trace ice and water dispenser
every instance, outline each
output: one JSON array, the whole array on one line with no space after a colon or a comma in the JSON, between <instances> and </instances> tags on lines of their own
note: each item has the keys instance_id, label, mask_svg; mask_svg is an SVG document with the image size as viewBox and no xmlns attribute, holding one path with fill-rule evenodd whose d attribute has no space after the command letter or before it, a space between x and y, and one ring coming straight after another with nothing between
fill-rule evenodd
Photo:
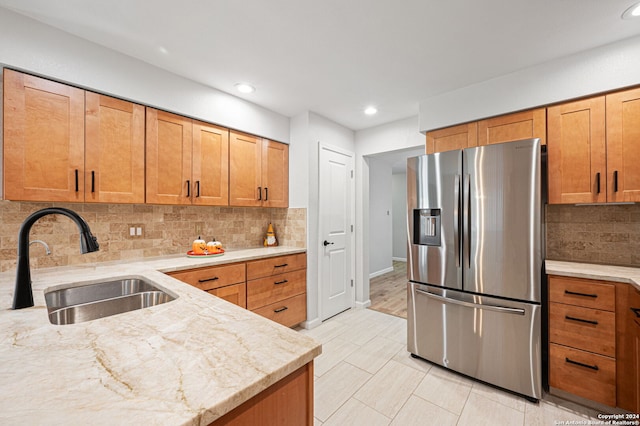
<instances>
[{"instance_id":1,"label":"ice and water dispenser","mask_svg":"<svg viewBox=\"0 0 640 426\"><path fill-rule=\"evenodd\" d=\"M413 214L414 231L413 240L413 244L433 246L441 246L441 209L414 209Z\"/></svg>"}]
</instances>

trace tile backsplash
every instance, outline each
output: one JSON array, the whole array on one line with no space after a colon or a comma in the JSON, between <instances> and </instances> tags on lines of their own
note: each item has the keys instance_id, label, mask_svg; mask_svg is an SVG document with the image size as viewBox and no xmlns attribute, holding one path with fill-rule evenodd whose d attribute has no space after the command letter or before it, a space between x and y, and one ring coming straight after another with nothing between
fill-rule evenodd
<instances>
[{"instance_id":1,"label":"tile backsplash","mask_svg":"<svg viewBox=\"0 0 640 426\"><path fill-rule=\"evenodd\" d=\"M640 267L640 203L632 205L594 205L586 206L564 205L546 205L546 259L605 264Z\"/></svg>"},{"instance_id":2,"label":"tile backsplash","mask_svg":"<svg viewBox=\"0 0 640 426\"><path fill-rule=\"evenodd\" d=\"M269 223L273 225L279 244L302 248L306 247L306 208L279 209L230 207L140 205L108 204L79 204L0 201L0 271L14 270L16 266L18 232L21 224L28 215L40 209L53 206L69 208L79 213L87 222L100 245L100 251L80 255L79 235L76 225L67 217L59 215L49 215L41 218L34 225L30 234L30 240L43 240L50 246L51 254L47 256L44 247L38 243L30 247L31 268L39 268L125 259L132 260L150 257L186 253L191 247L192 241L199 235L206 240L217 238L227 249L256 247L261 245ZM142 236L129 236L130 227L141 227Z\"/></svg>"}]
</instances>

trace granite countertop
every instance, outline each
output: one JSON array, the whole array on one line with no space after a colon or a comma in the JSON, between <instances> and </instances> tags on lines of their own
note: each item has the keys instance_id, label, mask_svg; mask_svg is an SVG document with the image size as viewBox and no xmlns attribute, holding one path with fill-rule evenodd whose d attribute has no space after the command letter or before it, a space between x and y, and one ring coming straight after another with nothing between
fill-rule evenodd
<instances>
[{"instance_id":1,"label":"granite countertop","mask_svg":"<svg viewBox=\"0 0 640 426\"><path fill-rule=\"evenodd\" d=\"M304 252L304 249L277 247L230 251L219 257L196 259L183 256L166 257L127 263L112 263L32 270L34 308L11 310L15 272L0 274L0 383L0 424L129 424L206 425L309 362L321 353L321 346L315 340L163 274L170 271ZM74 325L53 325L49 323L44 296L44 290L123 276L136 276L149 280L177 298L165 304Z\"/></svg>"},{"instance_id":2,"label":"granite countertop","mask_svg":"<svg viewBox=\"0 0 640 426\"><path fill-rule=\"evenodd\" d=\"M546 259L545 264L546 273L550 275L557 275L591 279L602 280L626 283L633 285L636 289L640 290L640 268L594 264L547 260Z\"/></svg>"}]
</instances>

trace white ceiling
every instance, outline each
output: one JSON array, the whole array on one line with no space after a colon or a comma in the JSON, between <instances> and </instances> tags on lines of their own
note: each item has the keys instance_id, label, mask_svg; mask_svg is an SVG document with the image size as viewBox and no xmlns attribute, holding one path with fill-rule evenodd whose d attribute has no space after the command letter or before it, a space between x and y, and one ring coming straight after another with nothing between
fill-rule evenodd
<instances>
[{"instance_id":1,"label":"white ceiling","mask_svg":"<svg viewBox=\"0 0 640 426\"><path fill-rule=\"evenodd\" d=\"M201 83L235 95L290 117L307 110L320 114L355 131L418 114L419 102L429 97L560 57L640 34L640 19L633 21L619 19L622 12L637 0L337 0L56 0L0 0L0 5L66 31ZM234 83L244 80L255 85L257 92L241 96L234 91ZM364 116L363 109L369 104L377 105L379 113L374 117Z\"/></svg>"}]
</instances>

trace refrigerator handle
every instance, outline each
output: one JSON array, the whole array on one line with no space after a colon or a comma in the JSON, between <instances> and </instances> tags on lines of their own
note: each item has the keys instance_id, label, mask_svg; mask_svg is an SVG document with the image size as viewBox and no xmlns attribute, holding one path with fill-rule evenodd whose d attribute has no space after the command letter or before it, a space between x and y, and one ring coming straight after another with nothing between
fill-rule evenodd
<instances>
[{"instance_id":1,"label":"refrigerator handle","mask_svg":"<svg viewBox=\"0 0 640 426\"><path fill-rule=\"evenodd\" d=\"M462 229L463 237L462 235L463 243L463 258L467 263L466 267L471 269L471 205L471 190L470 175L465 175L464 178L463 201L463 220Z\"/></svg>"},{"instance_id":2,"label":"refrigerator handle","mask_svg":"<svg viewBox=\"0 0 640 426\"><path fill-rule=\"evenodd\" d=\"M454 243L454 247L456 263L456 268L461 266L460 239L460 234L459 236L460 226L460 175L456 174L454 182Z\"/></svg>"},{"instance_id":3,"label":"refrigerator handle","mask_svg":"<svg viewBox=\"0 0 640 426\"><path fill-rule=\"evenodd\" d=\"M497 312L521 315L525 315L525 310L520 308L514 308L510 307L493 305L474 303L446 297L427 292L419 289L415 289L416 292L439 301L471 308L476 309L488 310Z\"/></svg>"}]
</instances>

